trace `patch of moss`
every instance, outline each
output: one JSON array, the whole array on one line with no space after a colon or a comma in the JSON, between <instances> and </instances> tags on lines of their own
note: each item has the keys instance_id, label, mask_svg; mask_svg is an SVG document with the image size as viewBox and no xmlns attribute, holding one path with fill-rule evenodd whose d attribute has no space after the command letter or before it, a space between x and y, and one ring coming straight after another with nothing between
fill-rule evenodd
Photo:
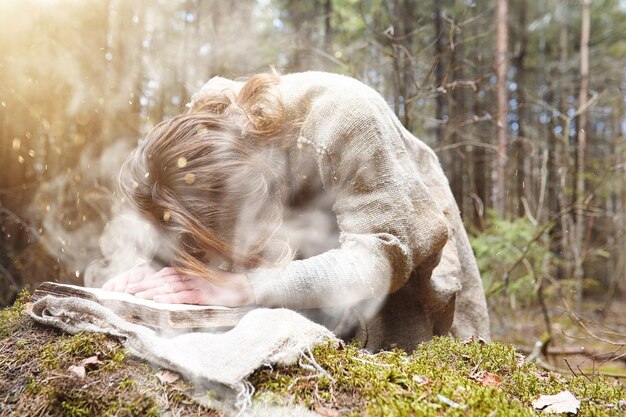
<instances>
[{"instance_id":1,"label":"patch of moss","mask_svg":"<svg viewBox=\"0 0 626 417\"><path fill-rule=\"evenodd\" d=\"M145 363L129 357L120 343L115 339L102 334L90 333L66 334L53 328L37 324L23 311L30 295L24 293L13 307L0 311L0 327L5 337L0 342L0 415L30 416L35 415L58 416L157 416L167 412L180 416L203 415L216 416L220 414L200 406L192 400L194 389L182 379L166 386L159 382L155 375L158 370ZM96 355L101 363L87 366L85 378L81 378L68 370L70 365L80 365L81 360Z\"/></svg>"},{"instance_id":2,"label":"patch of moss","mask_svg":"<svg viewBox=\"0 0 626 417\"><path fill-rule=\"evenodd\" d=\"M24 313L25 305L30 301L30 293L24 288L19 294L13 306L0 310L0 340L5 339L17 330L20 323L19 319Z\"/></svg>"},{"instance_id":3,"label":"patch of moss","mask_svg":"<svg viewBox=\"0 0 626 417\"><path fill-rule=\"evenodd\" d=\"M111 340L112 339L104 334L81 332L75 335L62 334L45 346L41 352L41 365L43 369L65 368L76 364L76 362L82 359L97 355L101 359L110 359L120 354L123 349L121 345Z\"/></svg>"},{"instance_id":4,"label":"patch of moss","mask_svg":"<svg viewBox=\"0 0 626 417\"><path fill-rule=\"evenodd\" d=\"M524 364L513 346L496 343L485 344L478 341L464 342L442 337L420 345L412 355L397 351L368 354L352 344L338 350L331 344L319 346L313 350L316 371L305 371L296 366L260 370L252 376L253 384L258 388L254 398L265 403L278 404L298 402L310 408L328 407L340 410L346 415L391 416L417 415L424 416L459 416L463 415L482 416L498 415L517 416L539 415L530 405L540 394L555 394L567 388L583 402L578 416L602 416L621 415L614 406L626 397L624 387L599 378L591 380L584 377L566 378L558 374L542 371L532 364ZM489 372L502 378L502 382L495 386L484 385L475 379L479 371Z\"/></svg>"}]
</instances>

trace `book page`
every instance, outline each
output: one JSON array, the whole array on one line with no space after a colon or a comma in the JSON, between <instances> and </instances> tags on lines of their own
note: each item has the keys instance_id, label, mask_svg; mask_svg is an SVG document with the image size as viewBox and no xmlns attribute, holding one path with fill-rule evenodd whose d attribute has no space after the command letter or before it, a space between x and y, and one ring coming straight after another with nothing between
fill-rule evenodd
<instances>
[{"instance_id":1,"label":"book page","mask_svg":"<svg viewBox=\"0 0 626 417\"><path fill-rule=\"evenodd\" d=\"M232 308L221 306L207 306L187 304L178 304L160 303L150 300L139 298L127 293L104 290L100 288L75 286L76 285L54 283L55 286L72 288L77 291L83 291L91 293L100 300L116 300L149 307L155 309L173 311L213 310L222 310L226 311L233 310Z\"/></svg>"}]
</instances>

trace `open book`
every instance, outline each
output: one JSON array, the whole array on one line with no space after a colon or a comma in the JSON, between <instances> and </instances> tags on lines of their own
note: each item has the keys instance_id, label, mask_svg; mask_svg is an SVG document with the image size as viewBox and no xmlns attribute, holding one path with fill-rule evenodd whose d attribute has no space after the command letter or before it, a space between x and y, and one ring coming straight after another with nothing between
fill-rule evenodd
<instances>
[{"instance_id":1,"label":"open book","mask_svg":"<svg viewBox=\"0 0 626 417\"><path fill-rule=\"evenodd\" d=\"M51 282L43 282L35 291L32 296L33 302L47 295L62 297L77 297L92 300L110 309L123 318L131 322L158 329L173 328L204 328L227 327L235 326L242 317L255 307L246 307L232 308L220 306L204 306L184 304L174 304L160 303L150 300L140 299L130 294L105 290L98 288L85 287Z\"/></svg>"}]
</instances>

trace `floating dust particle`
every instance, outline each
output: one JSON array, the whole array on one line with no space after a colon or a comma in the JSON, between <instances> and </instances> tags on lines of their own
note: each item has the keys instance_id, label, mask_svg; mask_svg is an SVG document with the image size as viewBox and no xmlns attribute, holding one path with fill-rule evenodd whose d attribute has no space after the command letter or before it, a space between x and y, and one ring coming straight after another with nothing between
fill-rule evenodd
<instances>
[{"instance_id":1,"label":"floating dust particle","mask_svg":"<svg viewBox=\"0 0 626 417\"><path fill-rule=\"evenodd\" d=\"M147 178L149 177L150 173L148 172L146 173L145 173L144 177Z\"/></svg>"},{"instance_id":2,"label":"floating dust particle","mask_svg":"<svg viewBox=\"0 0 626 417\"><path fill-rule=\"evenodd\" d=\"M18 161L21 165L22 164L26 161L25 160L22 156L18 156Z\"/></svg>"},{"instance_id":3,"label":"floating dust particle","mask_svg":"<svg viewBox=\"0 0 626 417\"><path fill-rule=\"evenodd\" d=\"M163 221L167 222L168 221L170 220L171 216L171 214L169 210L166 210L163 214Z\"/></svg>"},{"instance_id":4,"label":"floating dust particle","mask_svg":"<svg viewBox=\"0 0 626 417\"><path fill-rule=\"evenodd\" d=\"M86 141L86 140L85 136L80 134L75 134L73 138L75 146L76 145L84 145Z\"/></svg>"},{"instance_id":5,"label":"floating dust particle","mask_svg":"<svg viewBox=\"0 0 626 417\"><path fill-rule=\"evenodd\" d=\"M341 59L343 55L341 51L336 51L334 54L335 58L340 59Z\"/></svg>"},{"instance_id":6,"label":"floating dust particle","mask_svg":"<svg viewBox=\"0 0 626 417\"><path fill-rule=\"evenodd\" d=\"M209 131L207 127L205 126L201 126L196 130L197 134L202 135L206 134Z\"/></svg>"},{"instance_id":7,"label":"floating dust particle","mask_svg":"<svg viewBox=\"0 0 626 417\"><path fill-rule=\"evenodd\" d=\"M192 173L187 173L184 178L185 182L190 185L194 183L195 181L195 175Z\"/></svg>"},{"instance_id":8,"label":"floating dust particle","mask_svg":"<svg viewBox=\"0 0 626 417\"><path fill-rule=\"evenodd\" d=\"M81 271L77 270L75 272L76 277L79 278L80 276L80 272Z\"/></svg>"},{"instance_id":9,"label":"floating dust particle","mask_svg":"<svg viewBox=\"0 0 626 417\"><path fill-rule=\"evenodd\" d=\"M6 104L3 100L1 103L2 107L6 107Z\"/></svg>"},{"instance_id":10,"label":"floating dust particle","mask_svg":"<svg viewBox=\"0 0 626 417\"><path fill-rule=\"evenodd\" d=\"M21 147L21 139L16 137L16 138L13 139L12 144L12 149L15 151L19 151Z\"/></svg>"},{"instance_id":11,"label":"floating dust particle","mask_svg":"<svg viewBox=\"0 0 626 417\"><path fill-rule=\"evenodd\" d=\"M32 149L28 151L28 155L31 157L34 157L36 154L35 150L32 150Z\"/></svg>"},{"instance_id":12,"label":"floating dust particle","mask_svg":"<svg viewBox=\"0 0 626 417\"><path fill-rule=\"evenodd\" d=\"M50 205L48 205L50 204L46 205L46 211L49 212L50 212Z\"/></svg>"},{"instance_id":13,"label":"floating dust particle","mask_svg":"<svg viewBox=\"0 0 626 417\"><path fill-rule=\"evenodd\" d=\"M183 168L187 166L187 159L184 157L179 157L177 161L177 165L179 168Z\"/></svg>"},{"instance_id":14,"label":"floating dust particle","mask_svg":"<svg viewBox=\"0 0 626 417\"><path fill-rule=\"evenodd\" d=\"M134 189L138 188L139 186L139 184L135 181L133 181L132 186Z\"/></svg>"}]
</instances>

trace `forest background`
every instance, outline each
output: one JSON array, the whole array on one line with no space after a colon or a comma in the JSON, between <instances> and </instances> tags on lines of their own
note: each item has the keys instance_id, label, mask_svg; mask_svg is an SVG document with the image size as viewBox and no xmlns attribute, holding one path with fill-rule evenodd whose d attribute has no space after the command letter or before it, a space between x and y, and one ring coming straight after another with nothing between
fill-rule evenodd
<instances>
[{"instance_id":1,"label":"forest background","mask_svg":"<svg viewBox=\"0 0 626 417\"><path fill-rule=\"evenodd\" d=\"M133 1L115 0L3 0L0 9L0 307L11 304L19 290L49 280L82 284L86 267L103 254L98 238L115 210L113 195L115 176L124 157L155 123L182 112L191 94L213 75L235 78L259 72L332 71L356 77L381 92L405 126L437 151L459 206L481 268L496 338L531 344L535 338L558 338L564 343L580 343L571 337L577 332L596 342L610 333L625 336L626 295L626 101L626 0L494 0L490 1L346 0Z\"/></svg>"}]
</instances>

